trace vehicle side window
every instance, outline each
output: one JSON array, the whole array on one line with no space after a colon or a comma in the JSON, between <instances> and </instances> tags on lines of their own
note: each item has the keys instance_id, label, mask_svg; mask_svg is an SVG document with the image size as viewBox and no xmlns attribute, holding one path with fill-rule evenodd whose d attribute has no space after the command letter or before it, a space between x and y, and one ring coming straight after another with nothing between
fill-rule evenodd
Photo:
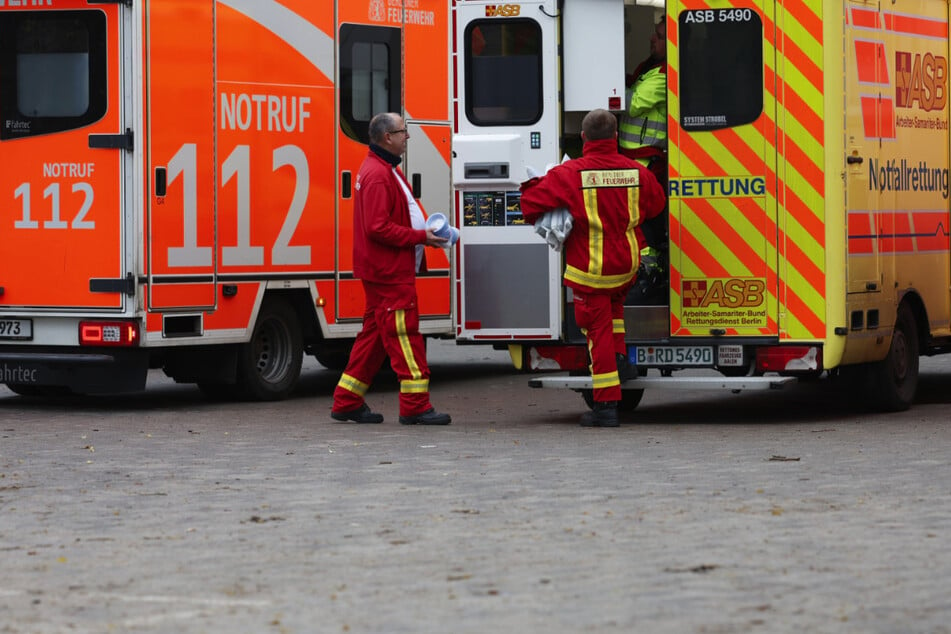
<instances>
[{"instance_id":1,"label":"vehicle side window","mask_svg":"<svg viewBox=\"0 0 951 634\"><path fill-rule=\"evenodd\" d=\"M466 116L473 124L485 126L502 125L529 125L538 121L542 115L542 32L537 22L529 19L516 19L496 20L476 20L467 26L465 37L465 65L466 79L465 92Z\"/></svg>"},{"instance_id":2,"label":"vehicle side window","mask_svg":"<svg viewBox=\"0 0 951 634\"><path fill-rule=\"evenodd\" d=\"M757 12L748 8L708 9L684 11L678 17L679 35L680 125L686 131L709 131L748 124L759 118L763 110L764 71L763 62L763 27L761 18Z\"/></svg>"},{"instance_id":3,"label":"vehicle side window","mask_svg":"<svg viewBox=\"0 0 951 634\"><path fill-rule=\"evenodd\" d=\"M401 34L399 28L343 24L340 28L340 122L343 132L349 137L361 143L369 144L368 128L370 119L376 114L382 112L401 112Z\"/></svg>"},{"instance_id":4,"label":"vehicle side window","mask_svg":"<svg viewBox=\"0 0 951 634\"><path fill-rule=\"evenodd\" d=\"M0 135L0 139L7 140L71 130L92 124L105 116L107 107L106 17L102 11L81 11L31 12L0 12Z\"/></svg>"}]
</instances>

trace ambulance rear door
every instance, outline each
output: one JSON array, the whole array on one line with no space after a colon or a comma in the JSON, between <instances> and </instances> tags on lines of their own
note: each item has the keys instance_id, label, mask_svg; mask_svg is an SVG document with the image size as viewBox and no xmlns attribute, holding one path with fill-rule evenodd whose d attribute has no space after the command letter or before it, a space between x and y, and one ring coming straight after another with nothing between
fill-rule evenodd
<instances>
[{"instance_id":1,"label":"ambulance rear door","mask_svg":"<svg viewBox=\"0 0 951 634\"><path fill-rule=\"evenodd\" d=\"M777 198L784 177L801 178L796 173L777 173L776 92L786 88L777 84L774 5L768 0L722 8L702 8L694 2L668 2L669 176L671 302L671 335L679 337L777 337L779 332L778 302L779 286Z\"/></svg>"},{"instance_id":2,"label":"ambulance rear door","mask_svg":"<svg viewBox=\"0 0 951 634\"><path fill-rule=\"evenodd\" d=\"M558 340L562 327L562 253L553 251L522 218L518 185L527 179L529 165L540 173L560 160L560 113L558 39L560 2L550 1L506 4L474 1L455 3L455 68L460 74L455 82L457 126L453 142L452 172L460 233L456 335L459 340Z\"/></svg>"},{"instance_id":3,"label":"ambulance rear door","mask_svg":"<svg viewBox=\"0 0 951 634\"><path fill-rule=\"evenodd\" d=\"M130 238L124 201L131 164L131 139L125 132L129 115L124 96L129 89L122 74L129 71L120 48L126 40L123 24L132 12L118 3L93 5L80 0L59 0L54 4L0 3L0 193L0 311L60 312L119 311L127 307L135 285L129 280L131 260L125 245ZM36 333L32 318L4 319L0 339L33 340Z\"/></svg>"}]
</instances>

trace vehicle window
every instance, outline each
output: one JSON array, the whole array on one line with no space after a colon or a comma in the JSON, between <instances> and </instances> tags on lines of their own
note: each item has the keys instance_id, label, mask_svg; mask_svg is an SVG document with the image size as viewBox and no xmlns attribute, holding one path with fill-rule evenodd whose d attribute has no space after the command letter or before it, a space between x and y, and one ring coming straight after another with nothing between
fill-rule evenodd
<instances>
[{"instance_id":1,"label":"vehicle window","mask_svg":"<svg viewBox=\"0 0 951 634\"><path fill-rule=\"evenodd\" d=\"M476 20L467 27L465 37L465 68L466 74L465 97L467 119L474 124L486 126L501 125L528 125L536 122L542 117L542 79L541 28L535 21L526 19L502 20Z\"/></svg>"},{"instance_id":2,"label":"vehicle window","mask_svg":"<svg viewBox=\"0 0 951 634\"><path fill-rule=\"evenodd\" d=\"M54 12L4 12L0 16L0 139L13 139L68 130L86 126L102 118L107 108L106 17L101 11L58 11Z\"/></svg>"},{"instance_id":3,"label":"vehicle window","mask_svg":"<svg viewBox=\"0 0 951 634\"><path fill-rule=\"evenodd\" d=\"M679 61L680 71L681 127L688 131L706 131L738 126L753 122L762 114L764 81L763 56L763 26L758 12L748 8L708 9L685 11L679 15Z\"/></svg>"},{"instance_id":4,"label":"vehicle window","mask_svg":"<svg viewBox=\"0 0 951 634\"><path fill-rule=\"evenodd\" d=\"M341 128L348 137L365 144L369 143L368 128L370 119L376 114L382 112L401 112L401 34L398 28L344 24L340 30L340 96Z\"/></svg>"}]
</instances>

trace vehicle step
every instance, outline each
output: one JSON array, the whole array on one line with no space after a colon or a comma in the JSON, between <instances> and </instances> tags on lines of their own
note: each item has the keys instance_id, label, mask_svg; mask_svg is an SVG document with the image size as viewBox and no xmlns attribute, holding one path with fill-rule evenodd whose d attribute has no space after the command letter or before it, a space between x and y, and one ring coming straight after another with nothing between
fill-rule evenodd
<instances>
[{"instance_id":1,"label":"vehicle step","mask_svg":"<svg viewBox=\"0 0 951 634\"><path fill-rule=\"evenodd\" d=\"M757 390L780 389L797 382L797 377L770 376L729 377L703 376L699 377L641 377L621 383L621 389L714 390ZM529 379L529 386L535 388L566 388L575 390L592 389L592 382L590 376L542 376Z\"/></svg>"}]
</instances>

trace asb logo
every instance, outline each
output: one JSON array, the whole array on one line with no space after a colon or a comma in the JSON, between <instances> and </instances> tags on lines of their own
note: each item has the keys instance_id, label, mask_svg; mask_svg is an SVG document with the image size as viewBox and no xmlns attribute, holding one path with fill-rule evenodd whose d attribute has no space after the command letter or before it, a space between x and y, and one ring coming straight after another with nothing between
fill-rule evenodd
<instances>
[{"instance_id":1,"label":"asb logo","mask_svg":"<svg viewBox=\"0 0 951 634\"><path fill-rule=\"evenodd\" d=\"M520 5L514 4L504 4L500 5L486 5L485 12L486 17L512 17L520 15Z\"/></svg>"},{"instance_id":2,"label":"asb logo","mask_svg":"<svg viewBox=\"0 0 951 634\"><path fill-rule=\"evenodd\" d=\"M887 55L886 46L898 40L903 48L911 47L920 42L923 47L934 41L947 42L948 22L946 18L904 14L852 6L850 23L861 31L861 37L855 37L853 42L857 76L861 92L859 97L865 137L869 139L897 139L898 128L921 127L913 116L901 116L895 111L899 108L942 112L947 102L948 76L948 58L928 51L909 52L895 49L894 56ZM928 127L934 128L947 121L939 114L937 118L925 122ZM895 59L894 69L888 69L887 61Z\"/></svg>"},{"instance_id":3,"label":"asb logo","mask_svg":"<svg viewBox=\"0 0 951 634\"><path fill-rule=\"evenodd\" d=\"M682 281L682 293L683 303L685 308L699 308L707 290L707 281Z\"/></svg>"},{"instance_id":4,"label":"asb logo","mask_svg":"<svg viewBox=\"0 0 951 634\"><path fill-rule=\"evenodd\" d=\"M934 110L943 110L947 100L947 87L948 63L945 57L932 55L930 52L925 54L896 51L895 62L896 86L895 85L896 106L902 108L914 108L916 104L918 108L927 112Z\"/></svg>"},{"instance_id":5,"label":"asb logo","mask_svg":"<svg viewBox=\"0 0 951 634\"><path fill-rule=\"evenodd\" d=\"M721 280L686 280L682 282L682 294L684 308L706 308L712 305L728 308L734 308L753 307L763 305L766 287L765 280L759 279L739 279L733 278Z\"/></svg>"}]
</instances>

